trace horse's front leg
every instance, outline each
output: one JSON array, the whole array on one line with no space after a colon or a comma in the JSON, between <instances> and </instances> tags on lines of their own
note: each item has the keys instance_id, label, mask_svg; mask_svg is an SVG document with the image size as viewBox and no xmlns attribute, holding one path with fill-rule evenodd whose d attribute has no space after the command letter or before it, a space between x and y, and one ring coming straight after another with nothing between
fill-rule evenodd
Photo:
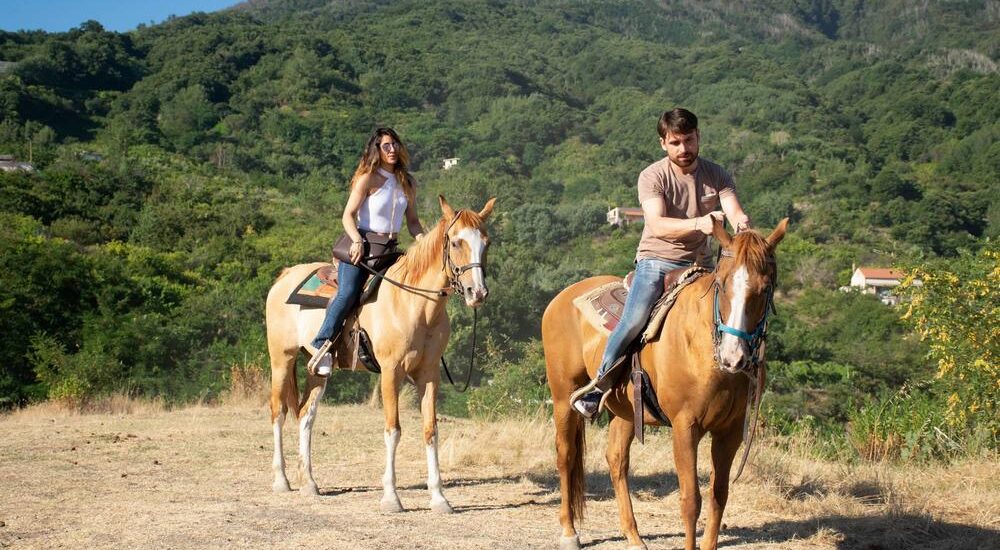
<instances>
[{"instance_id":1,"label":"horse's front leg","mask_svg":"<svg viewBox=\"0 0 1000 550\"><path fill-rule=\"evenodd\" d=\"M742 441L742 422L735 422L726 432L713 433L711 450L713 466L711 478L711 491L709 495L709 515L701 545L702 550L716 550L722 517L728 500L731 466Z\"/></svg>"},{"instance_id":2,"label":"horse's front leg","mask_svg":"<svg viewBox=\"0 0 1000 550\"><path fill-rule=\"evenodd\" d=\"M441 513L452 513L453 509L443 494L438 457L438 440L436 416L436 404L437 390L440 383L440 373L434 364L432 368L424 369L423 375L417 381L423 424L423 432L427 461L427 485L430 496L430 506L433 511Z\"/></svg>"},{"instance_id":3,"label":"horse's front leg","mask_svg":"<svg viewBox=\"0 0 1000 550\"><path fill-rule=\"evenodd\" d=\"M311 437L319 403L325 391L327 378L307 375L306 387L299 408L299 478L301 485L299 490L301 494L314 495L320 494L317 485L313 477L311 461Z\"/></svg>"},{"instance_id":4,"label":"horse's front leg","mask_svg":"<svg viewBox=\"0 0 1000 550\"><path fill-rule=\"evenodd\" d=\"M386 451L385 471L383 477L383 496L380 502L380 509L384 512L402 512L403 508L396 491L395 459L397 447L401 436L399 417L399 405L398 401L400 386L405 375L402 366L397 363L395 368L389 369L383 368L381 376L381 386L385 423L384 440Z\"/></svg>"},{"instance_id":5,"label":"horse's front leg","mask_svg":"<svg viewBox=\"0 0 1000 550\"><path fill-rule=\"evenodd\" d=\"M685 422L679 421L674 423L673 434L673 450L679 486L681 514L685 529L685 550L695 550L696 536L696 525L701 507L701 496L698 485L697 472L697 445L703 434L700 430L691 420Z\"/></svg>"},{"instance_id":6,"label":"horse's front leg","mask_svg":"<svg viewBox=\"0 0 1000 550\"><path fill-rule=\"evenodd\" d=\"M606 457L619 511L621 530L628 540L628 550L646 549L645 545L639 536L632 506L628 480L630 457L630 447L634 437L634 423L616 416L612 418L608 432L608 446L606 452Z\"/></svg>"}]
</instances>

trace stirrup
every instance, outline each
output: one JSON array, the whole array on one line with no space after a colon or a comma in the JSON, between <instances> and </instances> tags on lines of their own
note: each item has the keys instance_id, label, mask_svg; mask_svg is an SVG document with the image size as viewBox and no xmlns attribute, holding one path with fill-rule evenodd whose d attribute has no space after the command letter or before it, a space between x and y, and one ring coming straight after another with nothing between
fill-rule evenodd
<instances>
[{"instance_id":1,"label":"stirrup","mask_svg":"<svg viewBox=\"0 0 1000 550\"><path fill-rule=\"evenodd\" d=\"M309 360L306 367L308 374L316 376L329 376L330 373L321 374L317 372L317 367L324 357L328 355L333 343L332 339L325 340L325 342ZM331 358L331 364L332 362L332 356ZM332 363L331 365L331 371L332 369Z\"/></svg>"}]
</instances>

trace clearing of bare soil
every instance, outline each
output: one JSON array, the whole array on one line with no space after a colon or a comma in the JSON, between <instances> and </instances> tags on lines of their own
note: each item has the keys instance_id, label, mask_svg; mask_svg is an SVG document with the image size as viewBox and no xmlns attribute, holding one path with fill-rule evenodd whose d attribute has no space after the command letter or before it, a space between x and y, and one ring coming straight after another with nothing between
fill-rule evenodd
<instances>
[{"instance_id":1,"label":"clearing of bare soil","mask_svg":"<svg viewBox=\"0 0 1000 550\"><path fill-rule=\"evenodd\" d=\"M559 498L552 428L548 419L487 422L442 417L440 453L445 492L457 512L448 516L430 512L425 483L426 468L417 411L405 410L396 472L405 513L379 513L384 455L381 412L368 406L322 406L314 429L314 469L321 496L271 492L272 435L265 407L250 403L173 409L133 402L101 414L79 414L44 405L0 417L0 548L154 548L513 549L557 547ZM853 466L816 462L795 451L773 449L765 442L753 457L742 480L733 487L720 541L723 548L786 548L791 549L1000 548L1000 471L996 460L979 460L946 467L898 467L886 464ZM633 446L632 463L634 501L639 528L650 548L675 548L684 544L668 429L647 434L646 444ZM623 548L615 503L603 458L604 429L588 427L588 510L579 532L585 549ZM297 440L292 421L286 424L286 451L294 490ZM708 474L707 450L703 445L699 456L703 492Z\"/></svg>"}]
</instances>

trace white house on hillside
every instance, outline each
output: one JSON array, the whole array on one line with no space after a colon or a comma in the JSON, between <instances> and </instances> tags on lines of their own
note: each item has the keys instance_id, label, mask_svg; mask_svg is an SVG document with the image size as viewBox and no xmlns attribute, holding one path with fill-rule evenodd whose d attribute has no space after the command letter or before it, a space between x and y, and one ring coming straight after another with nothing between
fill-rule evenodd
<instances>
[{"instance_id":1,"label":"white house on hillside","mask_svg":"<svg viewBox=\"0 0 1000 550\"><path fill-rule=\"evenodd\" d=\"M460 158L456 157L457 158L449 158L443 159L443 169L446 170L458 165Z\"/></svg>"},{"instance_id":2,"label":"white house on hillside","mask_svg":"<svg viewBox=\"0 0 1000 550\"><path fill-rule=\"evenodd\" d=\"M607 214L607 222L611 225L615 225L622 227L634 221L643 221L643 212L641 208L615 207L609 210Z\"/></svg>"},{"instance_id":3,"label":"white house on hillside","mask_svg":"<svg viewBox=\"0 0 1000 550\"><path fill-rule=\"evenodd\" d=\"M901 271L889 268L862 267L855 269L849 286L864 293L877 295L882 302L888 305L896 305L899 301L899 296L892 294L891 289L899 285L906 274ZM920 281L915 281L914 285L921 285Z\"/></svg>"}]
</instances>

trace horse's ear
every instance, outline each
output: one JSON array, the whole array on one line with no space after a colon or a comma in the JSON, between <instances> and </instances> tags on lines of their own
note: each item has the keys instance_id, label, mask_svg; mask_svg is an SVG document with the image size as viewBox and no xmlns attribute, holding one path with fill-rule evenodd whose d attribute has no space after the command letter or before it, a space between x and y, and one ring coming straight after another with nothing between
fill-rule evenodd
<instances>
[{"instance_id":1,"label":"horse's ear","mask_svg":"<svg viewBox=\"0 0 1000 550\"><path fill-rule=\"evenodd\" d=\"M445 219L450 220L454 217L455 213L452 207L448 203L443 195L439 195L439 201L441 209Z\"/></svg>"},{"instance_id":2,"label":"horse's ear","mask_svg":"<svg viewBox=\"0 0 1000 550\"><path fill-rule=\"evenodd\" d=\"M780 221L778 225L767 238L768 245L773 250L781 241L785 235L789 219L786 217Z\"/></svg>"},{"instance_id":3,"label":"horse's ear","mask_svg":"<svg viewBox=\"0 0 1000 550\"><path fill-rule=\"evenodd\" d=\"M484 220L488 218L492 212L496 201L496 197L494 197L489 199L483 208L479 213L480 218Z\"/></svg>"},{"instance_id":4,"label":"horse's ear","mask_svg":"<svg viewBox=\"0 0 1000 550\"><path fill-rule=\"evenodd\" d=\"M732 238L726 230L725 227L725 221L713 218L713 235L719 242L723 248L728 248L731 244Z\"/></svg>"}]
</instances>

